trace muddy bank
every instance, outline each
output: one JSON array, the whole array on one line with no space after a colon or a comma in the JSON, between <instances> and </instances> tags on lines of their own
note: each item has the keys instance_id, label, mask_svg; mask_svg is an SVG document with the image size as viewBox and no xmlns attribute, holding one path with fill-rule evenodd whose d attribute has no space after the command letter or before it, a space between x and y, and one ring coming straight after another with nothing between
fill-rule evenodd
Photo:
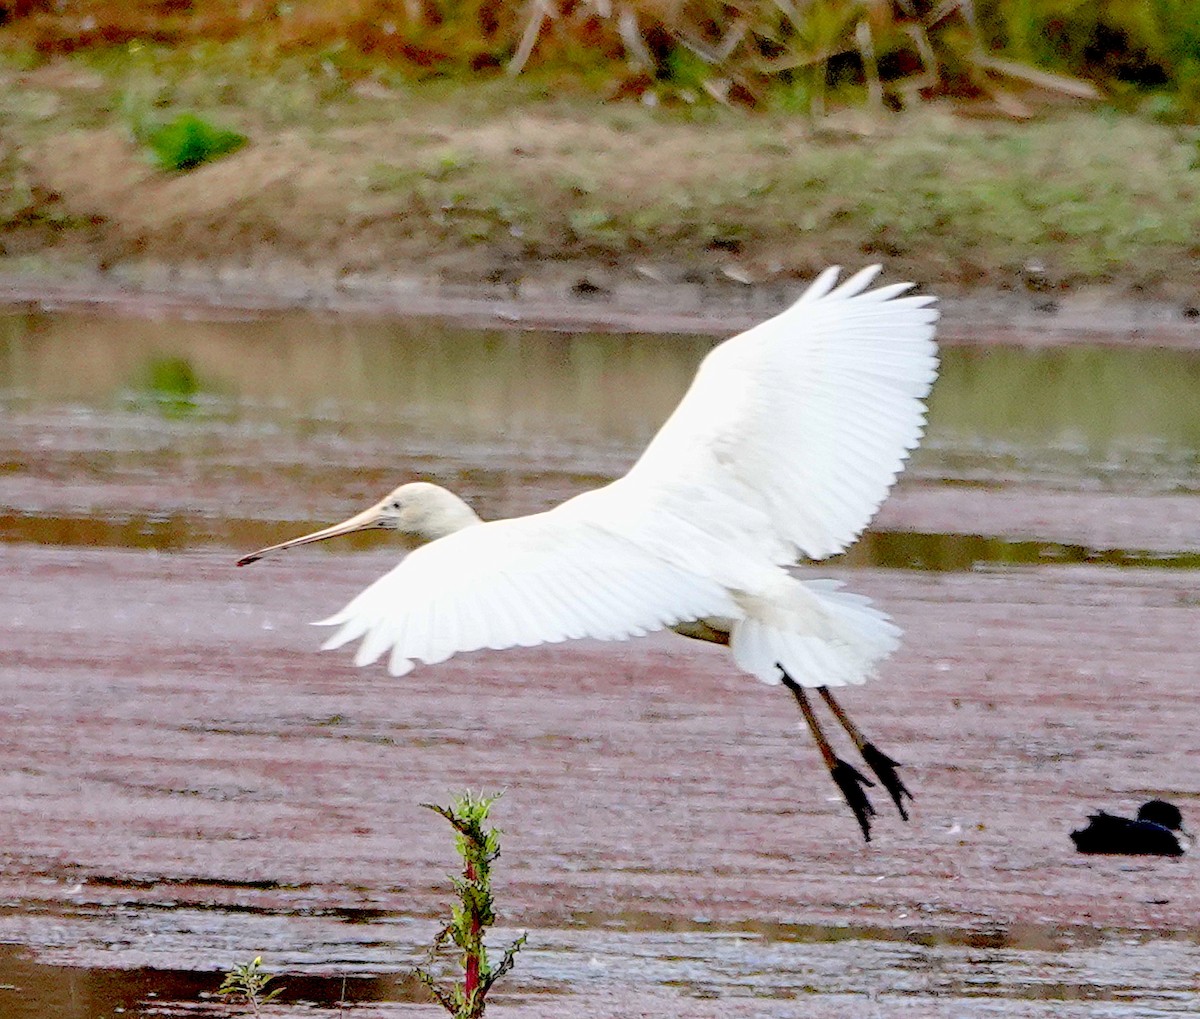
<instances>
[{"instance_id":1,"label":"muddy bank","mask_svg":"<svg viewBox=\"0 0 1200 1019\"><path fill-rule=\"evenodd\" d=\"M192 317L259 316L299 310L352 316L429 318L466 328L514 328L555 331L731 335L785 309L803 290L806 280L796 279L765 285L745 285L732 281L702 283L615 280L603 270L552 271L549 278L514 287L503 284L451 284L432 278L384 274L340 274L280 260L256 269L148 265L106 273L71 271L54 275L0 273L0 310L96 311L130 317ZM1200 349L1200 313L1194 300L1136 300L1102 289L1053 296L1017 291L969 292L948 288L940 291L939 343L946 345L1011 345L1032 348L1068 345L1139 346Z\"/></svg>"},{"instance_id":2,"label":"muddy bank","mask_svg":"<svg viewBox=\"0 0 1200 1019\"><path fill-rule=\"evenodd\" d=\"M845 698L866 731L903 761L918 804L907 826L882 802L874 842L864 845L779 692L736 675L721 653L669 638L464 656L398 681L315 650L319 635L303 624L328 612L394 561L390 554L298 557L236 571L225 553L167 555L13 545L0 548L5 581L0 679L9 724L0 764L5 784L0 895L19 909L0 915L0 937L31 946L50 961L191 970L222 966L263 949L261 924L205 922L205 909L274 916L343 914L368 928L395 913L416 926L388 937L415 949L446 901L447 835L419 804L467 786L506 789L496 819L507 832L499 893L506 925L539 928L730 931L785 938L807 925L845 925L940 938L1020 930L1192 934L1200 906L1193 860L1082 859L1066 837L1094 806L1129 809L1150 795L1167 795L1195 813L1199 650L1194 638L1198 574L1069 568L958 575L855 571L847 579L892 612L910 636L881 681ZM202 910L186 937L130 938L127 918L149 909L169 931L177 910Z\"/></svg>"},{"instance_id":3,"label":"muddy bank","mask_svg":"<svg viewBox=\"0 0 1200 1019\"><path fill-rule=\"evenodd\" d=\"M497 890L505 932L528 929L531 938L497 1014L841 1019L847 1015L1108 1019L1196 1013L1196 860L1084 859L1067 838L1094 808L1129 811L1154 794L1175 799L1195 827L1198 591L1196 355L1129 344L1022 350L971 332L946 348L926 442L869 534L833 572L897 617L909 636L879 682L843 698L867 733L902 761L918 802L907 825L880 799L873 842L864 846L785 695L736 674L722 652L670 637L463 656L398 681L317 649L321 634L310 627L396 561L386 542L312 549L237 571L236 555L351 511L404 478L426 476L457 488L488 517L530 512L621 473L677 400L711 341L704 338L452 330L435 323L184 302L123 290L133 316L16 314L0 320L0 719L0 945L0 1013L13 1019L227 1014L211 996L222 970L260 954L309 1005L288 1004L284 1015L431 1015L407 977L445 912L451 848L443 822L418 806L468 787L506 790L495 817L506 832ZM1145 569L1070 565L1107 548ZM508 306L473 295L473 314ZM731 302L711 314L726 332Z\"/></svg>"},{"instance_id":4,"label":"muddy bank","mask_svg":"<svg viewBox=\"0 0 1200 1019\"><path fill-rule=\"evenodd\" d=\"M644 283L696 286L718 294L792 286L827 264L886 261L896 274L951 292L1016 292L1046 310L1066 296L1094 293L1163 298L1181 312L1196 300L1195 243L1199 219L1190 129L1136 117L1061 108L1021 123L963 118L956 107L933 104L898 116L833 117L817 123L790 111L652 109L503 78L471 88L343 80L326 60L267 68L249 66L238 44L179 50L139 44L122 53L81 53L24 67L0 64L0 266L57 277L77 271L113 272L127 279L198 275L227 284L258 275L291 292L316 276L326 288L417 276L451 285L492 286L502 293L549 287L594 296ZM186 111L247 136L247 145L182 173L155 166L146 129Z\"/></svg>"}]
</instances>

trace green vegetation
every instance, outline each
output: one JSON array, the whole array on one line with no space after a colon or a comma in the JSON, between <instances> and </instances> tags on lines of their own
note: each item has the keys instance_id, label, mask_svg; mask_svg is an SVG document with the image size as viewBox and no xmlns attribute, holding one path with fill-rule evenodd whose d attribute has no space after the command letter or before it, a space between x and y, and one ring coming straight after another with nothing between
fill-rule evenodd
<instances>
[{"instance_id":1,"label":"green vegetation","mask_svg":"<svg viewBox=\"0 0 1200 1019\"><path fill-rule=\"evenodd\" d=\"M482 827L497 796L472 795L468 791L447 807L423 804L450 822L456 832L456 850L463 861L463 875L451 879L460 902L452 907L451 921L438 933L431 950L431 956L449 940L461 950L462 981L445 991L425 969L417 969L417 975L440 1005L456 1019L478 1019L484 1015L487 995L497 980L512 968L516 954L525 943L524 934L505 950L500 961L494 968L490 965L484 941L487 928L495 922L490 873L491 865L500 855L499 830Z\"/></svg>"},{"instance_id":2,"label":"green vegetation","mask_svg":"<svg viewBox=\"0 0 1200 1019\"><path fill-rule=\"evenodd\" d=\"M140 410L154 410L166 418L179 419L191 417L203 412L206 399L206 391L191 362L183 357L153 357L140 367L136 377L125 391L125 399L129 407Z\"/></svg>"},{"instance_id":3,"label":"green vegetation","mask_svg":"<svg viewBox=\"0 0 1200 1019\"><path fill-rule=\"evenodd\" d=\"M904 106L920 95L986 97L1013 114L1026 110L1021 93L1031 88L1077 94L1087 81L1134 105L1153 94L1152 108L1163 116L1194 117L1200 112L1200 22L1194 0L980 0L974 3L925 0L742 0L696 0L687 4L637 0L612 5L571 0L524 4L490 0L302 0L210 0L203 4L164 4L155 0L79 0L67 6L48 0L26 0L0 7L8 22L7 45L45 56L147 41L174 47L239 39L249 42L248 57L256 70L272 69L286 53L313 56L334 76L357 80L385 64L411 79L447 77L460 81L535 70L559 85L568 77L605 96L638 96L664 101L796 106L821 112L831 91L835 100Z\"/></svg>"},{"instance_id":4,"label":"green vegetation","mask_svg":"<svg viewBox=\"0 0 1200 1019\"><path fill-rule=\"evenodd\" d=\"M256 957L252 962L234 966L226 975L217 993L231 1003L243 1006L249 1014L258 1017L262 1014L262 1008L274 1000L283 991L282 987L267 990L267 986L275 978L263 970L261 964L261 957Z\"/></svg>"},{"instance_id":5,"label":"green vegetation","mask_svg":"<svg viewBox=\"0 0 1200 1019\"><path fill-rule=\"evenodd\" d=\"M1097 81L1116 102L1134 106L1141 102L1150 114L1168 119L1196 119L1200 114L1200 6L1193 0L996 0L978 4L985 36L993 48L1026 64L1064 72Z\"/></svg>"},{"instance_id":6,"label":"green vegetation","mask_svg":"<svg viewBox=\"0 0 1200 1019\"><path fill-rule=\"evenodd\" d=\"M157 164L162 170L185 171L240 149L248 139L240 133L218 127L191 113L182 113L166 123L150 128L143 133L141 139L153 154Z\"/></svg>"},{"instance_id":7,"label":"green vegetation","mask_svg":"<svg viewBox=\"0 0 1200 1019\"><path fill-rule=\"evenodd\" d=\"M528 4L369 0L269 4L246 0L179 5L82 0L69 18L54 5L31 0L0 31L0 267L115 268L137 275L142 267L302 265L325 284L347 273L416 276L466 283L543 281L568 286L594 270L626 278L764 283L802 277L825 264L884 260L894 272L938 286L1066 289L1099 286L1182 299L1200 283L1200 132L1192 125L1197 39L1195 0L1129 4L1036 0L937 6L946 16L921 26L936 54L937 81L904 49L921 34L893 3L797 3L817 61L787 61L756 18L772 8L776 35L800 47L800 24L779 28L784 4L740 4L743 19L716 62L713 39L733 31L729 5L636 3L640 37L653 62L637 64L634 37L622 37L593 4L559 2L560 17L530 29ZM152 173L140 149L154 134L167 166L193 166L247 135L256 140L194 174ZM857 17L866 11L878 88L868 79ZM1100 83L1112 102L1081 101L1084 80ZM900 116L870 106L905 106Z\"/></svg>"}]
</instances>

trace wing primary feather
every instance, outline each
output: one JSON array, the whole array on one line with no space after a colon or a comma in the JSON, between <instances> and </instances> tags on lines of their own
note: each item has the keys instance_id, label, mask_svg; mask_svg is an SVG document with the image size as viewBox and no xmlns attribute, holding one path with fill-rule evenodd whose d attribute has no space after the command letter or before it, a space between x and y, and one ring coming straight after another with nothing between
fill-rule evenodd
<instances>
[{"instance_id":1,"label":"wing primary feather","mask_svg":"<svg viewBox=\"0 0 1200 1019\"><path fill-rule=\"evenodd\" d=\"M379 621L369 630L354 657L355 664L360 667L371 664L378 660L392 644L386 623Z\"/></svg>"},{"instance_id":2,"label":"wing primary feather","mask_svg":"<svg viewBox=\"0 0 1200 1019\"><path fill-rule=\"evenodd\" d=\"M322 650L331 650L339 648L365 634L370 624L367 618L354 617L345 620L337 631L324 641L322 645ZM338 625L337 623L329 624L328 621L316 625ZM338 619L345 614L330 618Z\"/></svg>"},{"instance_id":3,"label":"wing primary feather","mask_svg":"<svg viewBox=\"0 0 1200 1019\"><path fill-rule=\"evenodd\" d=\"M865 267L848 278L826 296L830 299L847 299L858 295L865 290L869 284L881 273L882 265L876 264Z\"/></svg>"},{"instance_id":4,"label":"wing primary feather","mask_svg":"<svg viewBox=\"0 0 1200 1019\"><path fill-rule=\"evenodd\" d=\"M407 674L414 668L414 662L405 656L402 645L397 644L392 650L388 663L388 670L391 675L395 677L399 677Z\"/></svg>"},{"instance_id":5,"label":"wing primary feather","mask_svg":"<svg viewBox=\"0 0 1200 1019\"><path fill-rule=\"evenodd\" d=\"M869 299L876 303L886 302L903 293L913 288L915 284L911 282L902 282L876 288L860 295L861 299L865 300Z\"/></svg>"},{"instance_id":6,"label":"wing primary feather","mask_svg":"<svg viewBox=\"0 0 1200 1019\"><path fill-rule=\"evenodd\" d=\"M819 274L800 297L796 304L815 302L825 297L833 288L841 271L840 266L830 266Z\"/></svg>"}]
</instances>

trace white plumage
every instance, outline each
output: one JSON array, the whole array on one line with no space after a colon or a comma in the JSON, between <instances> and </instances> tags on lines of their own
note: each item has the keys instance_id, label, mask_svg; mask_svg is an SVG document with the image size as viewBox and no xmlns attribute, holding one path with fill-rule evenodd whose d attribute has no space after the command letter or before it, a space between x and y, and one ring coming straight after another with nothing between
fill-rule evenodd
<instances>
[{"instance_id":1,"label":"white plumage","mask_svg":"<svg viewBox=\"0 0 1200 1019\"><path fill-rule=\"evenodd\" d=\"M540 514L483 523L461 500L435 485L404 484L376 506L343 523L247 557L368 527L394 528L421 545L324 623L339 627L325 648L362 640L354 661L361 666L385 656L395 676L466 650L532 645L584 637L618 640L677 625L684 634L729 642L737 666L766 682L780 682L780 666L803 687L862 683L898 642L899 630L865 598L840 591L833 581L795 579L786 569L802 558L820 559L841 551L856 539L877 510L923 432L926 398L936 374L933 297L903 295L909 283L867 290L879 269L871 266L836 286L838 269L826 269L789 310L717 346L704 360L688 393L625 477Z\"/></svg>"}]
</instances>

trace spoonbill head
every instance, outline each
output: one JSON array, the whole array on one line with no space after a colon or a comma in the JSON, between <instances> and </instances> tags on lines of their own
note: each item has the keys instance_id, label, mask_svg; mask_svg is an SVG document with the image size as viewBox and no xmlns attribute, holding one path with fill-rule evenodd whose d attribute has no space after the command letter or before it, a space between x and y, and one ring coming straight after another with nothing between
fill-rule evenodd
<instances>
[{"instance_id":1,"label":"spoonbill head","mask_svg":"<svg viewBox=\"0 0 1200 1019\"><path fill-rule=\"evenodd\" d=\"M400 485L374 505L335 525L261 549L238 560L237 565L244 566L270 554L298 546L366 530L379 529L394 531L410 549L446 536L471 524L481 523L480 518L461 498L443 487L427 482L411 482Z\"/></svg>"},{"instance_id":2,"label":"spoonbill head","mask_svg":"<svg viewBox=\"0 0 1200 1019\"><path fill-rule=\"evenodd\" d=\"M924 430L926 397L936 375L933 297L906 295L911 283L868 289L879 269L871 266L837 285L838 269L824 271L789 310L713 348L679 405L626 476L539 514L486 522L450 491L428 483L404 484L373 506L336 525L255 552L239 561L241 566L271 553L373 527L397 531L413 551L324 623L337 627L326 649L361 639L355 663L366 666L386 655L394 676L468 650L532 645L585 637L617 641L668 627L684 636L726 645L740 670L791 692L829 770L869 841L873 808L864 790L875 783L833 752L806 691L815 689L905 818L909 792L897 774L898 763L864 737L829 688L863 684L899 643L900 630L864 597L845 592L837 581L797 577L791 567L840 552L858 537L882 502Z\"/></svg>"}]
</instances>

